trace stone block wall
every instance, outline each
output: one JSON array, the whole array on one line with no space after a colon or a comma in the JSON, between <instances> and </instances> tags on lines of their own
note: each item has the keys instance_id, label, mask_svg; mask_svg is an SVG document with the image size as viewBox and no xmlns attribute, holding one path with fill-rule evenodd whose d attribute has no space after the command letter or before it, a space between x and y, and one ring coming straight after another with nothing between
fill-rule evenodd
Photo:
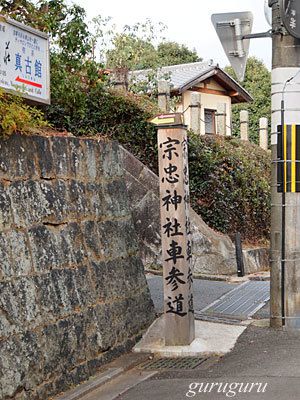
<instances>
[{"instance_id":1,"label":"stone block wall","mask_svg":"<svg viewBox=\"0 0 300 400\"><path fill-rule=\"evenodd\" d=\"M144 329L153 321L154 313L135 236L135 232L127 199L126 188L120 163L118 145L112 142L66 137L15 136L0 143L0 399L46 399L88 378L113 357L131 347Z\"/></svg>"}]
</instances>

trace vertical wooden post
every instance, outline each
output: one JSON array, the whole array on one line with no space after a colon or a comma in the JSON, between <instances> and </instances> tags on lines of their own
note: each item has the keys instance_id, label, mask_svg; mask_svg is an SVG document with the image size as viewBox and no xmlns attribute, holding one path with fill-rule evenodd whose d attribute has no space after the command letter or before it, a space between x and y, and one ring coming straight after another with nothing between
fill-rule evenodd
<instances>
[{"instance_id":1,"label":"vertical wooden post","mask_svg":"<svg viewBox=\"0 0 300 400\"><path fill-rule=\"evenodd\" d=\"M170 101L170 86L168 82L164 80L158 82L158 105L161 111L164 112L169 112L170 108L169 99Z\"/></svg>"},{"instance_id":2,"label":"vertical wooden post","mask_svg":"<svg viewBox=\"0 0 300 400\"><path fill-rule=\"evenodd\" d=\"M267 150L268 150L268 119L266 118L260 118L259 121L259 144L262 149Z\"/></svg>"},{"instance_id":3,"label":"vertical wooden post","mask_svg":"<svg viewBox=\"0 0 300 400\"><path fill-rule=\"evenodd\" d=\"M195 339L194 316L192 284L192 274L191 259L192 255L189 213L189 184L187 150L187 140L186 127L183 125L158 127L159 170L162 250L164 288L165 346L175 346L188 345Z\"/></svg>"},{"instance_id":4,"label":"vertical wooden post","mask_svg":"<svg viewBox=\"0 0 300 400\"><path fill-rule=\"evenodd\" d=\"M195 92L191 92L190 103L190 127L196 134L200 134L200 122L201 114L200 116L201 106L201 96L199 93Z\"/></svg>"},{"instance_id":5,"label":"vertical wooden post","mask_svg":"<svg viewBox=\"0 0 300 400\"><path fill-rule=\"evenodd\" d=\"M249 119L249 115L248 111L244 110L243 110L241 111L240 112L240 124L241 140L249 141L248 140L248 133Z\"/></svg>"}]
</instances>

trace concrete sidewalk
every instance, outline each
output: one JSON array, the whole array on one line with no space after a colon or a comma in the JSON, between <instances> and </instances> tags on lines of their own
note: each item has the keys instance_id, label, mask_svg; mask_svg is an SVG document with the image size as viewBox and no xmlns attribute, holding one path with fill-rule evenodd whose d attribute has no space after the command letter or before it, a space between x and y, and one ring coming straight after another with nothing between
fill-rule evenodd
<instances>
[{"instance_id":1,"label":"concrete sidewalk","mask_svg":"<svg viewBox=\"0 0 300 400\"><path fill-rule=\"evenodd\" d=\"M294 333L251 325L244 332L238 340L232 352L227 354L223 358L212 357L203 363L196 370L152 371L140 369L137 365L128 371L124 370L122 374L102 385L97 389L79 397L65 397L66 400L76 399L81 400L181 400L189 398L215 400L231 398L242 400L250 399L279 400L299 400L300 396L300 332ZM258 384L262 384L261 388L265 388L265 393L257 393ZM249 390L245 393L239 393L242 383L244 388ZM223 392L218 393L218 389L222 383ZM255 388L249 393L251 385ZM198 392L200 387L203 392ZM76 390L80 390L80 385Z\"/></svg>"},{"instance_id":2,"label":"concrete sidewalk","mask_svg":"<svg viewBox=\"0 0 300 400\"><path fill-rule=\"evenodd\" d=\"M161 357L194 357L206 355L223 355L231 351L235 344L238 338L246 328L246 325L233 325L197 320L195 320L195 338L190 345L182 346L165 346L165 338L164 334L165 330L164 314L160 318L156 319L134 348L133 351L139 353L152 353Z\"/></svg>"},{"instance_id":3,"label":"concrete sidewalk","mask_svg":"<svg viewBox=\"0 0 300 400\"><path fill-rule=\"evenodd\" d=\"M300 332L294 333L266 328L261 328L254 326L249 326L245 332L239 338L233 351L221 358L219 362L207 369L174 372L168 371L158 373L149 380L138 385L118 398L118 400L180 400L188 398L187 394L191 383L205 383L209 382L220 383L267 383L266 393L256 393L253 389L252 393L238 393L232 397L239 399L294 400L300 399ZM224 393L217 393L217 389L209 393L198 393L195 389L195 395L189 393L195 399L222 399L230 398Z\"/></svg>"},{"instance_id":4,"label":"concrete sidewalk","mask_svg":"<svg viewBox=\"0 0 300 400\"><path fill-rule=\"evenodd\" d=\"M80 391L83 385L76 388L71 397L66 394L64 400L178 400L186 399L190 397L197 399L210 399L217 400L222 398L226 399L232 397L239 399L295 400L300 398L300 333L292 333L258 326L250 325L240 336L232 352L220 357L209 354L207 360L198 368L194 370L162 370L150 371L139 366L139 359L135 360L136 356L142 357L141 360L149 358L149 354L144 354L129 355L129 367L122 365L122 361L118 360L104 369L99 377L91 381L92 388L88 392ZM194 290L196 301L196 308L203 308L226 293L237 287L237 285L225 282L204 281L196 279L194 283ZM207 393L198 393L202 382L204 386L212 383L217 388L216 384L236 384L258 383L267 384L266 393L238 393L234 394L233 390L227 396L225 392L217 393L217 389ZM161 277L147 276L152 297L158 313L162 311L162 281ZM220 335L220 342L222 342L222 325L227 330L239 328L231 325L214 324L221 326ZM260 317L268 317L268 305L260 311ZM260 326L268 326L268 320L264 321L260 320ZM191 383L193 387L197 386L197 390L189 390Z\"/></svg>"}]
</instances>

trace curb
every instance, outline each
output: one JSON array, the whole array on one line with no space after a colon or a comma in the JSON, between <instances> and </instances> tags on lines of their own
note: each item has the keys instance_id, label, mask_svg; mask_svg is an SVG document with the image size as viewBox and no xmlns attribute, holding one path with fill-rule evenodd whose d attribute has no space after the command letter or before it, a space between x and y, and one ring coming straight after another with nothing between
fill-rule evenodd
<instances>
[{"instance_id":1,"label":"curb","mask_svg":"<svg viewBox=\"0 0 300 400\"><path fill-rule=\"evenodd\" d=\"M93 376L87 381L80 384L64 393L62 393L53 398L53 400L80 400L85 396L98 389L102 386L112 381L128 371L133 369L142 363L149 359L149 354L138 354L130 353L124 355L108 364L106 370L103 372ZM122 366L118 366L118 364L122 364Z\"/></svg>"},{"instance_id":2,"label":"curb","mask_svg":"<svg viewBox=\"0 0 300 400\"><path fill-rule=\"evenodd\" d=\"M122 374L126 370L123 368L109 368L108 370L99 375L95 378L91 378L90 380L86 382L81 384L73 389L70 390L66 393L60 396L55 398L55 400L77 400L97 389L101 386Z\"/></svg>"},{"instance_id":3,"label":"curb","mask_svg":"<svg viewBox=\"0 0 300 400\"><path fill-rule=\"evenodd\" d=\"M240 278L234 275L206 275L194 274L194 279L206 280L213 281L221 281L231 283L242 283L246 281L270 281L270 275L256 275L250 274ZM157 276L163 276L163 272L157 270L145 269L145 273L147 274L151 274Z\"/></svg>"}]
</instances>

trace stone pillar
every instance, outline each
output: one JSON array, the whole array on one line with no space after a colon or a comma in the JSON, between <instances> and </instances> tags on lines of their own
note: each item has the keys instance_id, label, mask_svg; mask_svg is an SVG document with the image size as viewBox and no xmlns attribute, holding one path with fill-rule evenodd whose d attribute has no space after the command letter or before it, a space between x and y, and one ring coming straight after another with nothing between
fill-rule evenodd
<instances>
[{"instance_id":1,"label":"stone pillar","mask_svg":"<svg viewBox=\"0 0 300 400\"><path fill-rule=\"evenodd\" d=\"M216 120L217 126L217 134L219 135L226 136L226 103L219 103L217 106Z\"/></svg>"},{"instance_id":2,"label":"stone pillar","mask_svg":"<svg viewBox=\"0 0 300 400\"><path fill-rule=\"evenodd\" d=\"M123 91L127 91L129 83L128 82L128 68L116 68L114 72L115 76L115 80L114 87L115 89Z\"/></svg>"},{"instance_id":3,"label":"stone pillar","mask_svg":"<svg viewBox=\"0 0 300 400\"><path fill-rule=\"evenodd\" d=\"M192 256L191 235L189 215L189 185L186 126L170 127L158 127L158 145L160 192L161 235L164 285L165 346L179 346L191 344L195 337L192 283L192 267L191 260Z\"/></svg>"},{"instance_id":4,"label":"stone pillar","mask_svg":"<svg viewBox=\"0 0 300 400\"><path fill-rule=\"evenodd\" d=\"M169 102L170 98L170 86L168 82L164 80L162 80L158 82L158 105L161 111L164 112L169 112L170 110L170 106Z\"/></svg>"},{"instance_id":5,"label":"stone pillar","mask_svg":"<svg viewBox=\"0 0 300 400\"><path fill-rule=\"evenodd\" d=\"M249 115L248 111L244 110L240 111L240 126L241 140L248 141L248 135L249 119Z\"/></svg>"},{"instance_id":6,"label":"stone pillar","mask_svg":"<svg viewBox=\"0 0 300 400\"><path fill-rule=\"evenodd\" d=\"M266 118L260 118L259 121L259 144L261 148L267 151L268 149L268 119Z\"/></svg>"},{"instance_id":7,"label":"stone pillar","mask_svg":"<svg viewBox=\"0 0 300 400\"><path fill-rule=\"evenodd\" d=\"M201 96L199 93L195 92L191 92L190 103L190 127L195 133L200 135L200 122L201 114L200 116L201 108Z\"/></svg>"}]
</instances>

